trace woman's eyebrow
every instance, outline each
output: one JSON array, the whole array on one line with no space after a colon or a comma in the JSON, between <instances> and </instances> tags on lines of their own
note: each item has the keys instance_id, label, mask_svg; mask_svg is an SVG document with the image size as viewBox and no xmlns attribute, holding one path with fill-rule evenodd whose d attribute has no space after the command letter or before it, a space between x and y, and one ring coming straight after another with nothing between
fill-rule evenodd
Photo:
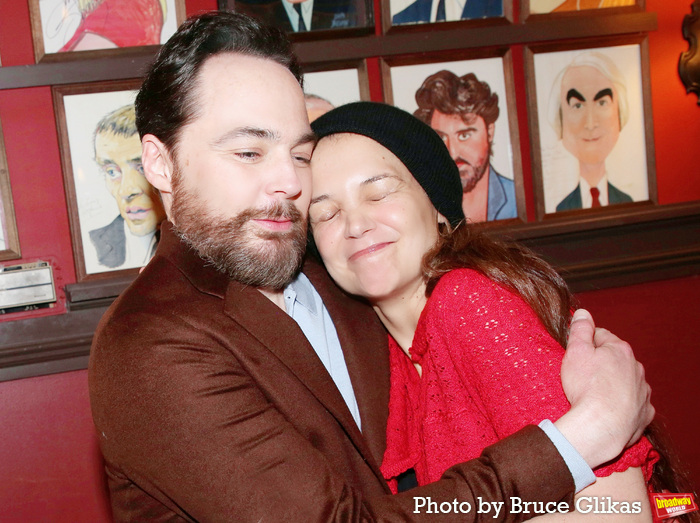
<instances>
[{"instance_id":1,"label":"woman's eyebrow","mask_svg":"<svg viewBox=\"0 0 700 523\"><path fill-rule=\"evenodd\" d=\"M388 178L393 178L400 179L394 174L388 173L384 173L382 174L376 175L369 178L368 178L360 183L361 186L366 186L381 180Z\"/></svg>"}]
</instances>

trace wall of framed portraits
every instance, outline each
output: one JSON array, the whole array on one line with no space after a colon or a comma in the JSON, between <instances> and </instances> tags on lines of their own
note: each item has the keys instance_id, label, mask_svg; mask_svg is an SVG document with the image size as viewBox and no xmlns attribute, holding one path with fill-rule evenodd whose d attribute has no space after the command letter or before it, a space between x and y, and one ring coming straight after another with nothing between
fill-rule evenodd
<instances>
[{"instance_id":1,"label":"wall of framed portraits","mask_svg":"<svg viewBox=\"0 0 700 523\"><path fill-rule=\"evenodd\" d=\"M642 0L595 1L511 0L441 3L405 0L335 2L315 0L319 13L278 8L257 14L286 28L305 69L310 118L332 106L360 99L390 102L411 112L419 111L443 137L468 178L471 163L483 164L481 183L491 191L465 199L472 215L490 232L522 240L559 266L599 323L631 342L654 387L656 404L695 480L700 479L700 453L691 436L700 426L687 415L700 391L691 370L700 364L694 347L699 335L695 297L700 291L700 149L700 117L695 95L686 95L677 73L678 56L689 47L681 33L682 18L690 12L690 1ZM110 162L99 162L93 138L103 122L129 106L140 75L161 41L185 16L203 10L256 4L235 0L163 0L168 16L152 17L115 49L84 41L85 20L78 15L56 21L56 7L65 0L0 0L0 226L0 265L47 261L53 270L57 299L51 306L0 315L0 382L0 415L7 429L0 447L0 504L14 510L18 520L43 520L79 509L92 521L110 520L88 406L85 371L92 333L106 307L132 279L146 258L109 257L95 238L108 235L115 221L148 257L153 230L131 229L127 217L153 209L152 199L144 198L137 209L122 209L109 185ZM480 117L487 139L480 153L461 148L459 131L450 127L449 110L441 111L431 89L438 80L480 91L492 109ZM585 114L591 99L614 128L601 147L586 149L586 140L576 143L576 127L585 128ZM606 167L597 207L584 174L596 153ZM577 67L604 84L575 83ZM71 0L70 14L80 6ZM687 383L681 395L676 384Z\"/></svg>"}]
</instances>

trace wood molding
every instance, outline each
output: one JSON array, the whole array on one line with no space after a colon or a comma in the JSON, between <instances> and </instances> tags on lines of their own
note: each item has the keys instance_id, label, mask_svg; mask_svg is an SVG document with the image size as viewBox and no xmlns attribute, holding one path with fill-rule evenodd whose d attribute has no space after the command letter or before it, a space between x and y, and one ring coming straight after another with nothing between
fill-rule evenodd
<instances>
[{"instance_id":1,"label":"wood molding","mask_svg":"<svg viewBox=\"0 0 700 523\"><path fill-rule=\"evenodd\" d=\"M302 64L319 64L330 61L359 60L374 56L387 57L391 56L442 51L455 49L455 42L459 42L457 48L463 49L536 43L559 39L574 39L649 32L657 29L657 13L639 12L605 16L585 15L552 19L536 19L523 24L513 24L504 19L451 22L440 24L427 24L393 28L387 35L372 35L316 41L294 42L294 49ZM108 58L94 58L53 63L41 63L33 65L0 67L0 90L51 85L60 85L142 77L157 51L158 47L148 47L135 50L126 50L121 54Z\"/></svg>"},{"instance_id":2,"label":"wood molding","mask_svg":"<svg viewBox=\"0 0 700 523\"><path fill-rule=\"evenodd\" d=\"M616 214L614 218L596 215L509 226L488 228L491 233L521 241L551 262L560 270L575 292L621 286L650 281L700 274L700 201L663 206L635 207ZM133 277L123 276L118 278L90 281L68 285L65 289L69 307L69 313L1 323L0 354L0 381L10 380L86 368L93 333L106 308L130 282Z\"/></svg>"}]
</instances>

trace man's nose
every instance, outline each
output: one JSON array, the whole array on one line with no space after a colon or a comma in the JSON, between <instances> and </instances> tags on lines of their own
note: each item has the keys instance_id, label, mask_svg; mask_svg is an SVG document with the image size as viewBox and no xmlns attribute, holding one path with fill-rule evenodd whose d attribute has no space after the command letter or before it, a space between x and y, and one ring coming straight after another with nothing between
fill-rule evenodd
<instances>
[{"instance_id":1,"label":"man's nose","mask_svg":"<svg viewBox=\"0 0 700 523\"><path fill-rule=\"evenodd\" d=\"M453 160L455 160L459 157L459 153L457 150L457 145L456 140L449 139L445 141L450 155Z\"/></svg>"},{"instance_id":2,"label":"man's nose","mask_svg":"<svg viewBox=\"0 0 700 523\"><path fill-rule=\"evenodd\" d=\"M294 159L290 158L279 161L273 168L274 170L266 190L270 194L275 194L287 198L293 198L299 195L302 190L301 175L299 171L300 167L296 165Z\"/></svg>"},{"instance_id":3,"label":"man's nose","mask_svg":"<svg viewBox=\"0 0 700 523\"><path fill-rule=\"evenodd\" d=\"M119 196L126 200L130 200L143 193L143 176L136 168L128 167L122 170L122 176L119 189Z\"/></svg>"},{"instance_id":4,"label":"man's nose","mask_svg":"<svg viewBox=\"0 0 700 523\"><path fill-rule=\"evenodd\" d=\"M597 121L598 123L597 117L595 113L594 107L590 106L586 108L585 119L585 125L586 129L594 129L597 125Z\"/></svg>"}]
</instances>

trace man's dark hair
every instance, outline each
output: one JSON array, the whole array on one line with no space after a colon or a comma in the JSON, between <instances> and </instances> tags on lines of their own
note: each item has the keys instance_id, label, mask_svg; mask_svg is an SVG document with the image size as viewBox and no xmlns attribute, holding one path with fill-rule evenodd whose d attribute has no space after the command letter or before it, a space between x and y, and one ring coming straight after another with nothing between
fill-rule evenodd
<instances>
[{"instance_id":1,"label":"man's dark hair","mask_svg":"<svg viewBox=\"0 0 700 523\"><path fill-rule=\"evenodd\" d=\"M426 79L416 93L415 98L419 108L413 114L429 125L435 110L448 115L458 115L466 122L467 115L472 114L479 116L483 119L486 126L495 122L499 115L498 94L492 93L488 83L480 81L472 72L460 77L450 71L441 70Z\"/></svg>"},{"instance_id":2,"label":"man's dark hair","mask_svg":"<svg viewBox=\"0 0 700 523\"><path fill-rule=\"evenodd\" d=\"M136 123L140 137L151 133L164 143L168 150L173 152L178 139L180 130L197 116L198 106L196 96L198 72L208 58L223 53L235 53L272 60L287 68L302 85L302 71L292 51L290 43L282 31L242 14L227 12L209 12L191 17L182 24L177 31L163 46L149 70L136 98Z\"/></svg>"}]
</instances>

